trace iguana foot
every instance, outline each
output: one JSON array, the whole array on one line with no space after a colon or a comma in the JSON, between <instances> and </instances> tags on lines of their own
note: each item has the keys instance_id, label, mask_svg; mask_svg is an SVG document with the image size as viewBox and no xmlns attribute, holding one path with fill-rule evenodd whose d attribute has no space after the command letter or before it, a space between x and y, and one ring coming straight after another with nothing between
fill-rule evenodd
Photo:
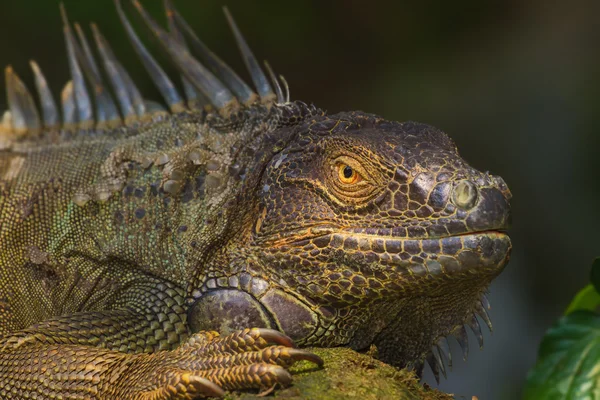
<instances>
[{"instance_id":1,"label":"iguana foot","mask_svg":"<svg viewBox=\"0 0 600 400\"><path fill-rule=\"evenodd\" d=\"M278 331L259 328L241 330L223 337L215 332L201 332L194 335L175 351L156 354L161 356L156 369L153 373L158 378L153 390L145 391L141 397L149 399L192 399L200 397L219 397L224 395L224 390L235 390L256 389L267 390L277 385L288 386L293 379L287 369L300 360L308 360L322 367L323 363L321 358L309 352L295 348L291 339ZM165 353L170 353L167 357Z\"/></svg>"}]
</instances>

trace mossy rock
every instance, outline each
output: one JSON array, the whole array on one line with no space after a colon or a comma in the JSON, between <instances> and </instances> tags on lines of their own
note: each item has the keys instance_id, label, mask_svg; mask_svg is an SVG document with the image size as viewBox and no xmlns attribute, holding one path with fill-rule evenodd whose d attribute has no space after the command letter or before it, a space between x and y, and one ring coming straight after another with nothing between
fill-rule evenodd
<instances>
[{"instance_id":1,"label":"mossy rock","mask_svg":"<svg viewBox=\"0 0 600 400\"><path fill-rule=\"evenodd\" d=\"M377 360L365 354L361 354L347 348L314 348L309 350L320 356L325 362L324 368L317 368L313 364L306 362L299 363L291 369L294 378L293 385L287 388L277 390L268 397L260 397L256 394L243 393L227 395L227 400L283 399L288 400L311 399L333 400L346 399L425 399L429 400L452 399L453 396L422 386L413 372L405 370L400 370Z\"/></svg>"}]
</instances>

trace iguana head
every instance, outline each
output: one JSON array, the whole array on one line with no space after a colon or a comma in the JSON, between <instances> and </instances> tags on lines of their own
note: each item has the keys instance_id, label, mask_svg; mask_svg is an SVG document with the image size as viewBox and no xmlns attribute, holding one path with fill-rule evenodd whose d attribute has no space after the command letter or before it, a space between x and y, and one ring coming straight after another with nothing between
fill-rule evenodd
<instances>
[{"instance_id":1,"label":"iguana head","mask_svg":"<svg viewBox=\"0 0 600 400\"><path fill-rule=\"evenodd\" d=\"M481 300L490 281L502 271L509 258L511 243L505 232L510 219L509 190L501 178L474 169L461 158L454 143L445 133L424 124L391 122L373 115L355 112L313 118L298 126L295 138L268 163L257 191L260 205L255 220L252 245L260 266L278 289L271 289L262 303L288 334L303 344L331 345L346 344L359 349L375 344L383 361L401 365L424 359L439 340L454 332L463 341L464 324L469 324L481 335L474 313L481 313L488 322Z\"/></svg>"}]
</instances>

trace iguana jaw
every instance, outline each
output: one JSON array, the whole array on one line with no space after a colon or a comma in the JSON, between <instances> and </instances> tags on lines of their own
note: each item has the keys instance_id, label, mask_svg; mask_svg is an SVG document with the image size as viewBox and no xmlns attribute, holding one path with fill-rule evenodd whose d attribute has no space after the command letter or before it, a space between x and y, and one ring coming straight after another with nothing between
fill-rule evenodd
<instances>
[{"instance_id":1,"label":"iguana jaw","mask_svg":"<svg viewBox=\"0 0 600 400\"><path fill-rule=\"evenodd\" d=\"M289 239L278 243L260 244L275 256L268 256L268 267L285 282L300 282L295 285L288 283L288 288L293 288L298 302L322 305L325 310L338 310L337 314L343 316L335 324L341 327L355 325L351 332L333 332L320 338L309 336L294 338L301 344L334 345L345 344L358 350L368 348L372 343L377 346L382 360L398 366L417 365L424 360L438 341L454 332L461 333L462 326L472 320L474 313L481 310L480 300L488 285L502 270L509 260L511 245L510 238L497 226L492 230L466 233L436 238L406 238L353 232L357 230L321 225L293 233L289 231ZM296 262L294 257L308 259L321 257L320 267L316 272L308 266L304 270L302 261ZM294 321L300 317L289 315Z\"/></svg>"},{"instance_id":2,"label":"iguana jaw","mask_svg":"<svg viewBox=\"0 0 600 400\"><path fill-rule=\"evenodd\" d=\"M399 290L395 301L382 304L379 312L374 312L370 324L357 331L350 345L358 350L373 344L377 347L380 359L396 366L413 366L419 373L426 360L438 379L440 370L445 374L443 360L449 354L444 345L447 336L454 335L462 348L465 359L468 352L467 335L464 326L470 326L481 347L484 343L476 315L480 316L491 330L491 322L487 313L489 306L485 297L485 292L490 283L503 269L509 261L511 248L510 238L505 233L497 231L484 231L434 239L401 240L402 244L417 242L422 249L440 242L441 249L445 248L435 260L423 252L419 255L424 261L419 264L409 264L404 268L406 281Z\"/></svg>"},{"instance_id":3,"label":"iguana jaw","mask_svg":"<svg viewBox=\"0 0 600 400\"><path fill-rule=\"evenodd\" d=\"M335 249L341 249L351 260L354 254L362 254L368 263L380 264L383 269L389 265L397 266L396 271L416 277L434 277L441 275L445 278L450 278L454 275L464 273L476 273L480 271L488 273L495 273L497 269L501 270L508 261L511 244L510 239L507 234L499 230L494 230L464 233L451 236L427 238L409 238L359 233L354 230L340 230L335 233L323 234L311 239L304 238L301 242L296 241L296 245L301 244L305 246L312 241L319 249L325 246Z\"/></svg>"},{"instance_id":4,"label":"iguana jaw","mask_svg":"<svg viewBox=\"0 0 600 400\"><path fill-rule=\"evenodd\" d=\"M393 266L396 272L412 281L441 277L448 281L455 277L462 278L462 274L490 274L495 275L501 271L508 261L512 242L502 226L492 230L468 232L448 236L417 238L408 238L394 235L395 228L384 229L378 228L342 228L322 225L287 233L273 241L265 241L261 245L279 249L285 252L292 248L312 249L320 252L324 255L337 252L343 254L342 258L352 264L369 264L377 279L383 283L390 280L384 278L380 273ZM421 287L412 284L406 288L419 291Z\"/></svg>"}]
</instances>

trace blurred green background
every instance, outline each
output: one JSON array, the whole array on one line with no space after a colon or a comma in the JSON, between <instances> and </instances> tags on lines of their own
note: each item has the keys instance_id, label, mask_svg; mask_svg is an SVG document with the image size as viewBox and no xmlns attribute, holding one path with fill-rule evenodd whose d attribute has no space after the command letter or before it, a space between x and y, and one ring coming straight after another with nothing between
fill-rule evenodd
<instances>
[{"instance_id":1,"label":"blurred green background","mask_svg":"<svg viewBox=\"0 0 600 400\"><path fill-rule=\"evenodd\" d=\"M528 369L533 365L539 341L546 328L563 312L572 296L585 284L592 259L600 253L600 114L600 30L598 1L401 1L292 1L176 0L176 5L205 42L241 73L244 68L220 8L227 4L258 57L265 58L290 82L292 98L311 102L332 112L355 109L376 113L393 120L418 120L444 129L457 143L462 154L473 166L502 176L513 191L513 255L511 263L491 287L491 316L495 327L493 336L485 334L485 351L479 352L473 339L468 363L463 363L454 347L454 370L439 388L468 399L475 394L481 399L517 399ZM56 94L69 78L57 0L0 0L0 66L12 64L31 89L33 85L28 60L37 60ZM65 0L71 21L97 22L142 91L150 98L160 99L128 43L111 1ZM162 17L160 0L142 1L156 17ZM6 101L0 98L0 109L6 108ZM426 380L436 386L428 371Z\"/></svg>"}]
</instances>

